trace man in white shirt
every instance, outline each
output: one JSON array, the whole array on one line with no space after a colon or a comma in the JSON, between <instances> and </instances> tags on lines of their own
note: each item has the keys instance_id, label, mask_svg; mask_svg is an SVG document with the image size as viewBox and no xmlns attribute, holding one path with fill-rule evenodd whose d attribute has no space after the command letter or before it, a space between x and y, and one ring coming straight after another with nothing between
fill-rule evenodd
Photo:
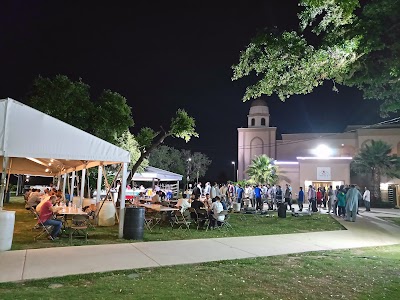
<instances>
[{"instance_id":1,"label":"man in white shirt","mask_svg":"<svg viewBox=\"0 0 400 300\"><path fill-rule=\"evenodd\" d=\"M211 224L212 227L215 227L216 223L223 221L224 221L225 216L218 215L223 211L223 207L219 196L217 196L215 197L216 201L212 203L211 209L212 213Z\"/></svg>"},{"instance_id":2,"label":"man in white shirt","mask_svg":"<svg viewBox=\"0 0 400 300\"><path fill-rule=\"evenodd\" d=\"M366 186L365 189L363 196L364 204L365 202L366 211L370 211L370 192L368 188Z\"/></svg>"},{"instance_id":3,"label":"man in white shirt","mask_svg":"<svg viewBox=\"0 0 400 300\"><path fill-rule=\"evenodd\" d=\"M203 194L211 194L211 187L210 182L207 182L206 184L203 192L205 193Z\"/></svg>"}]
</instances>

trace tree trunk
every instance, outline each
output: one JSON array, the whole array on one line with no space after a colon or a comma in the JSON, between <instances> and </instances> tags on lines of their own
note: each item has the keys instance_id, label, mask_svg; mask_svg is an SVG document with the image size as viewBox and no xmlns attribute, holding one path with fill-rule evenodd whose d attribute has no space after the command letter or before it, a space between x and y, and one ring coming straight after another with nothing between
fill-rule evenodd
<instances>
[{"instance_id":1,"label":"tree trunk","mask_svg":"<svg viewBox=\"0 0 400 300\"><path fill-rule=\"evenodd\" d=\"M153 141L151 145L143 152L142 152L140 157L139 158L133 166L127 179L127 185L130 183L135 173L143 161L149 156L151 152L155 149L162 143L163 143L164 139L170 135L170 133L164 132L164 131L159 133Z\"/></svg>"},{"instance_id":2,"label":"tree trunk","mask_svg":"<svg viewBox=\"0 0 400 300\"><path fill-rule=\"evenodd\" d=\"M371 200L376 203L376 202L381 201L380 180L381 182L380 170L375 168L372 171L372 198Z\"/></svg>"}]
</instances>

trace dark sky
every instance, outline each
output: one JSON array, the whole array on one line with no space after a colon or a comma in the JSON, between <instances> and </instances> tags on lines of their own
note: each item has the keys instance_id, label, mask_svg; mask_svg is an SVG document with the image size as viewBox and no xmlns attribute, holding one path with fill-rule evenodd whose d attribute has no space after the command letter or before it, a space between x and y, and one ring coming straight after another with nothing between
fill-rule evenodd
<instances>
[{"instance_id":1,"label":"dark sky","mask_svg":"<svg viewBox=\"0 0 400 300\"><path fill-rule=\"evenodd\" d=\"M246 85L253 83L252 78L231 82L232 65L238 62L239 54L258 31L266 27L276 26L283 29L297 29L297 1L290 0L218 1L108 1L106 5L99 1L39 1L14 0L0 2L0 98L10 97L23 102L33 80L37 75L48 76L64 74L75 80L80 77L91 86L93 95L99 94L102 89L110 89L124 95L132 108L135 124L134 132L144 125L157 129L160 125L167 124L178 108L184 108L196 119L199 138L186 143L175 139L166 140L166 144L205 153L214 161L206 177L214 180L223 172L232 177L231 161L237 159L237 128L246 126L250 103L241 101ZM270 107L271 125L278 127L278 133L342 131L348 124L371 124L379 121L377 102L363 99L361 93L354 89L339 86L339 94L332 92L331 84L327 83L310 95L292 97L282 104L276 96L266 98Z\"/></svg>"}]
</instances>

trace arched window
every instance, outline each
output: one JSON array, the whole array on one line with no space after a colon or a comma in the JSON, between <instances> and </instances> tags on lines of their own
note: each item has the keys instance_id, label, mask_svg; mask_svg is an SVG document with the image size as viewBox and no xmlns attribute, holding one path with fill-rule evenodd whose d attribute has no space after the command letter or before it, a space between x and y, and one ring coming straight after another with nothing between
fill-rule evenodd
<instances>
[{"instance_id":1,"label":"arched window","mask_svg":"<svg viewBox=\"0 0 400 300\"><path fill-rule=\"evenodd\" d=\"M253 117L251 120L251 126L255 126L255 120Z\"/></svg>"},{"instance_id":2,"label":"arched window","mask_svg":"<svg viewBox=\"0 0 400 300\"><path fill-rule=\"evenodd\" d=\"M264 126L266 125L266 121L265 118L261 118L261 125Z\"/></svg>"}]
</instances>

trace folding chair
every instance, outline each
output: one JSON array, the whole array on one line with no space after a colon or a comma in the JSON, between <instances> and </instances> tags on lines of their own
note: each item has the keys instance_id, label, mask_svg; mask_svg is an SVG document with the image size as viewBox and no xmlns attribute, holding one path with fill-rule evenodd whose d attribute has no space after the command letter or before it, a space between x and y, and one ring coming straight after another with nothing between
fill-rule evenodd
<instances>
[{"instance_id":1,"label":"folding chair","mask_svg":"<svg viewBox=\"0 0 400 300\"><path fill-rule=\"evenodd\" d=\"M209 220L210 222L208 215L208 211L204 208L199 208L196 213L197 213L197 231L199 228L201 223L205 223L202 225L205 226L207 232L209 225Z\"/></svg>"},{"instance_id":2,"label":"folding chair","mask_svg":"<svg viewBox=\"0 0 400 300\"><path fill-rule=\"evenodd\" d=\"M147 210L146 209L144 223L146 229L148 229L151 233L152 231L153 217L149 211Z\"/></svg>"},{"instance_id":3,"label":"folding chair","mask_svg":"<svg viewBox=\"0 0 400 300\"><path fill-rule=\"evenodd\" d=\"M233 228L229 222L228 219L229 221L230 216L227 210L223 210L225 211L221 211L216 217L220 216L224 216L224 221L217 221L217 226L216 226L219 230L224 227L226 227L228 229L233 229ZM218 222L222 225L218 226Z\"/></svg>"},{"instance_id":4,"label":"folding chair","mask_svg":"<svg viewBox=\"0 0 400 300\"><path fill-rule=\"evenodd\" d=\"M35 208L31 207L30 209L31 211L34 215L37 220L37 224L32 228L32 232L34 230L40 230L40 232L35 236L34 237L34 241L37 241L41 236L46 235L52 240L54 239L51 236L52 226L50 225L47 226L42 223L37 212L36 212Z\"/></svg>"},{"instance_id":5,"label":"folding chair","mask_svg":"<svg viewBox=\"0 0 400 300\"><path fill-rule=\"evenodd\" d=\"M85 237L85 242L87 242L87 238L88 236L87 232L88 226L88 216L86 215L74 215L72 218L69 234L70 245L72 242L72 238L73 234L77 234L75 236Z\"/></svg>"},{"instance_id":6,"label":"folding chair","mask_svg":"<svg viewBox=\"0 0 400 300\"><path fill-rule=\"evenodd\" d=\"M190 228L191 220L187 219L181 212L180 210L176 211L172 219L172 221L171 226L173 229L174 225L179 225L178 229L180 229L184 227L182 226L187 227L184 229L190 230Z\"/></svg>"}]
</instances>

